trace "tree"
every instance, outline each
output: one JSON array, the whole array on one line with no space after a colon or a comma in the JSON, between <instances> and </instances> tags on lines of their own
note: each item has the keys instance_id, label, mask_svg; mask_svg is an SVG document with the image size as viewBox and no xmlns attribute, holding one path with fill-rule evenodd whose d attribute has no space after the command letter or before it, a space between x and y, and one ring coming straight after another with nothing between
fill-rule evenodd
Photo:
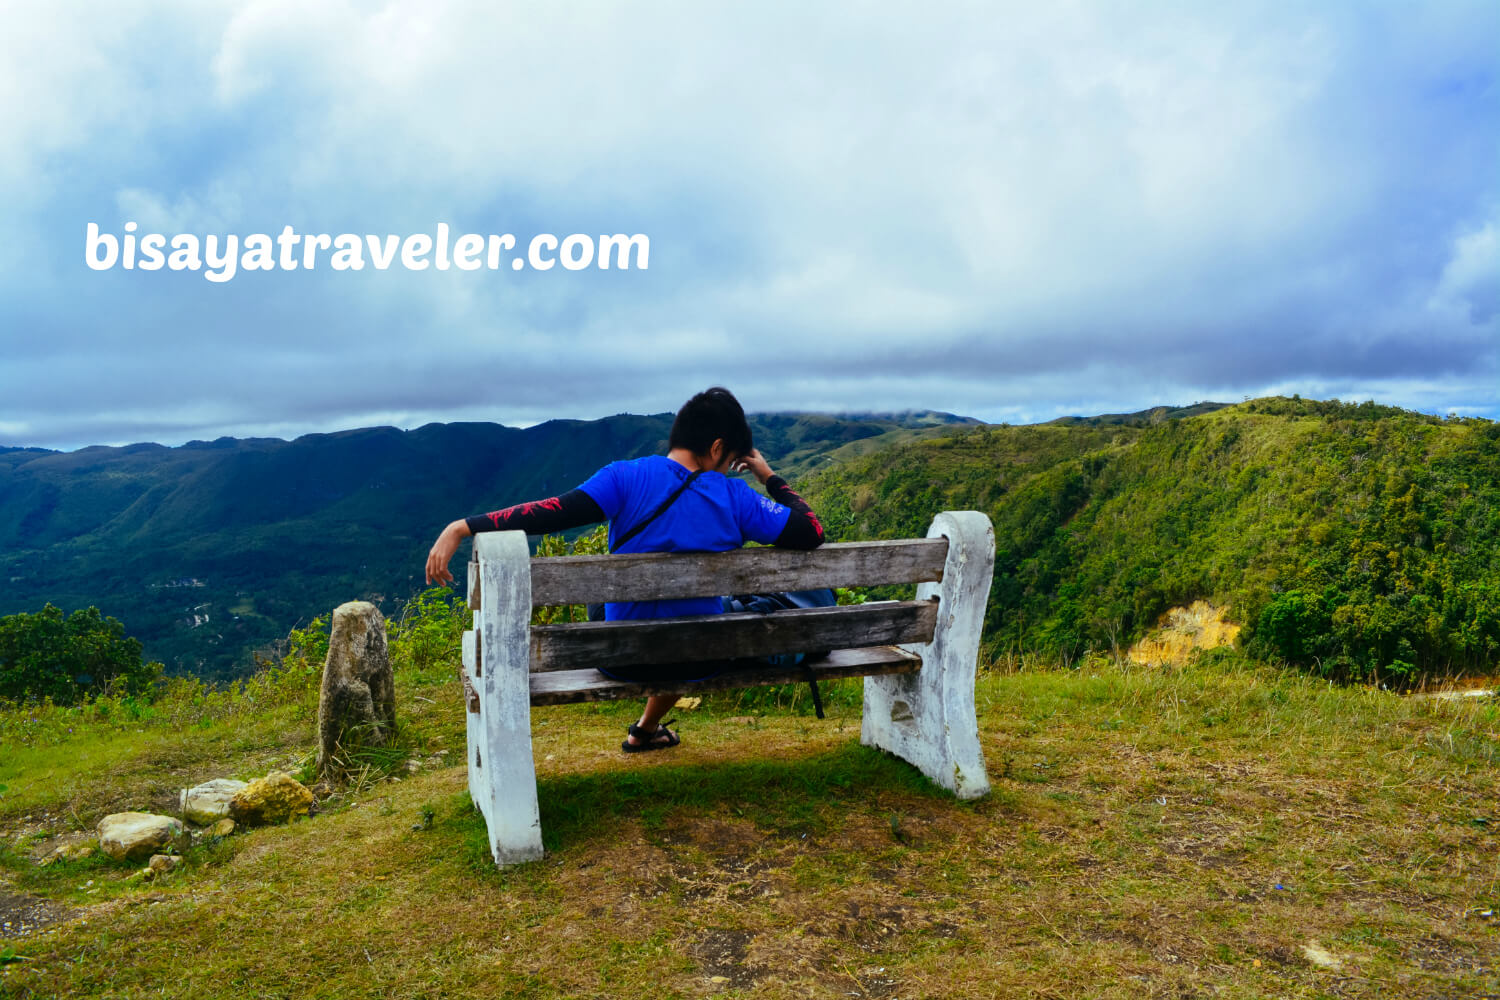
<instances>
[{"instance_id":1,"label":"tree","mask_svg":"<svg viewBox=\"0 0 1500 1000\"><path fill-rule=\"evenodd\" d=\"M76 610L67 616L49 602L41 612L0 616L0 699L16 701L47 698L61 704L71 704L113 689L139 695L161 674L162 664L143 662L141 641L125 635L124 626L114 617L104 617L96 607Z\"/></svg>"},{"instance_id":2,"label":"tree","mask_svg":"<svg viewBox=\"0 0 1500 1000\"><path fill-rule=\"evenodd\" d=\"M1290 663L1306 666L1318 655L1330 631L1331 617L1326 602L1316 596L1293 590L1278 595L1263 608L1254 631L1255 648L1280 657Z\"/></svg>"}]
</instances>

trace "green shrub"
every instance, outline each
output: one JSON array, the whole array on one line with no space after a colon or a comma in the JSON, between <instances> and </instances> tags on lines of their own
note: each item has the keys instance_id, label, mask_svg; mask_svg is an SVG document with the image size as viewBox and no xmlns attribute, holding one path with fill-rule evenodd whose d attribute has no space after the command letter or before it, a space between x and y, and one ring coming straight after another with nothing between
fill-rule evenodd
<instances>
[{"instance_id":1,"label":"green shrub","mask_svg":"<svg viewBox=\"0 0 1500 1000\"><path fill-rule=\"evenodd\" d=\"M389 648L393 669L410 671L422 679L435 672L450 672L461 655L462 634L468 626L469 613L466 603L446 587L435 587L420 593L406 604L401 614L388 629Z\"/></svg>"},{"instance_id":2,"label":"green shrub","mask_svg":"<svg viewBox=\"0 0 1500 1000\"><path fill-rule=\"evenodd\" d=\"M107 691L137 696L146 694L162 673L161 663L143 661L141 641L125 635L124 626L114 617L104 617L96 607L76 610L67 616L50 602L41 612L16 614L0 618L0 699L18 702L48 700L57 704L74 704Z\"/></svg>"},{"instance_id":3,"label":"green shrub","mask_svg":"<svg viewBox=\"0 0 1500 1000\"><path fill-rule=\"evenodd\" d=\"M1279 595L1266 605L1260 615L1255 628L1256 651L1262 655L1270 655L1300 666L1311 666L1316 658L1327 654L1330 636L1331 616L1326 604L1321 598L1294 590Z\"/></svg>"}]
</instances>

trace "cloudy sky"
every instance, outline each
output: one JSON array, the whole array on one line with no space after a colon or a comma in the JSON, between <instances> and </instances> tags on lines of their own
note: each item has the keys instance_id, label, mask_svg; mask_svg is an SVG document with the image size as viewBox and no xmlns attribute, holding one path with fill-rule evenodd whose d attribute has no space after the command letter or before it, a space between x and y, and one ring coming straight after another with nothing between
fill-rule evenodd
<instances>
[{"instance_id":1,"label":"cloudy sky","mask_svg":"<svg viewBox=\"0 0 1500 1000\"><path fill-rule=\"evenodd\" d=\"M282 0L109 4L22 0L7 4L0 65L0 443L55 446L258 435L473 419L513 423L672 409L705 384L729 384L751 410L932 408L1009 422L1275 393L1376 400L1433 412L1500 415L1500 3L1477 2L817 4L505 4L398 0L371 4ZM515 234L646 234L651 244L647 270L274 269L209 282L202 271L88 266L87 224L114 238L136 235L360 234Z\"/></svg>"}]
</instances>

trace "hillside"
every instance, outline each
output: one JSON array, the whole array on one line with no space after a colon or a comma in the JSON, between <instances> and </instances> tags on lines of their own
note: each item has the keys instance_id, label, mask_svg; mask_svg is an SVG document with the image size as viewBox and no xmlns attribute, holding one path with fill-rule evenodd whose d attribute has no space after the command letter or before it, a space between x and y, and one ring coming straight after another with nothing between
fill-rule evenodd
<instances>
[{"instance_id":1,"label":"hillside","mask_svg":"<svg viewBox=\"0 0 1500 1000\"><path fill-rule=\"evenodd\" d=\"M172 671L214 678L241 676L252 666L251 652L285 636L290 628L357 596L393 609L424 584L419 570L436 531L452 518L567 490L607 461L663 451L673 417L624 415L593 421L559 420L524 429L481 423L435 424L409 431L388 427L309 435L294 440L225 438L171 448L152 444L88 448L65 453L34 449L0 449L0 615L39 610L48 601L67 610L94 605L117 619ZM973 422L949 415L923 412L895 415L768 414L751 417L758 444L780 471L792 478L848 448L909 441Z\"/></svg>"},{"instance_id":2,"label":"hillside","mask_svg":"<svg viewBox=\"0 0 1500 1000\"><path fill-rule=\"evenodd\" d=\"M1026 427L983 427L854 459L811 480L805 490L833 536L844 538L900 537L923 532L936 510L968 507L989 512L997 531L997 568L985 634L992 653L1036 653L1071 660L1089 649L1117 650L1152 626L1167 609L1201 599L1228 606L1255 650L1334 676L1398 681L1419 674L1492 670L1500 656L1500 426L1485 420L1446 420L1381 406L1277 398L1214 409L1185 419L1073 420Z\"/></svg>"}]
</instances>

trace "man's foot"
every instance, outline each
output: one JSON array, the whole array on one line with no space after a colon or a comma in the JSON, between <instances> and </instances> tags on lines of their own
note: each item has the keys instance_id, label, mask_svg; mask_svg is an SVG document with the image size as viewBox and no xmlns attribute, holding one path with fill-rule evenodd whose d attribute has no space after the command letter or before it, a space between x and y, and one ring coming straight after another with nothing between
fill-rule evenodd
<instances>
[{"instance_id":1,"label":"man's foot","mask_svg":"<svg viewBox=\"0 0 1500 1000\"><path fill-rule=\"evenodd\" d=\"M653 729L646 730L635 724L628 726L627 739L620 745L625 753L636 753L670 748L679 745L681 741L677 734L667 728L667 723L662 723Z\"/></svg>"}]
</instances>

